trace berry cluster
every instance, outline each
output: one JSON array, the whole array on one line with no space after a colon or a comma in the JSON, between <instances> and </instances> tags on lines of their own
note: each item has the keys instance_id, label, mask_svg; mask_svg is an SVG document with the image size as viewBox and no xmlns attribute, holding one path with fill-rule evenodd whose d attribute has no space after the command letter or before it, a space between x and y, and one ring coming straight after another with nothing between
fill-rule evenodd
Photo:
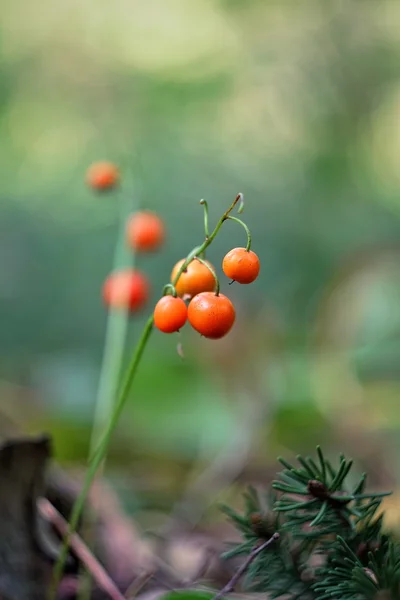
<instances>
[{"instance_id":1,"label":"berry cluster","mask_svg":"<svg viewBox=\"0 0 400 600\"><path fill-rule=\"evenodd\" d=\"M191 326L203 336L210 339L220 339L229 332L235 321L235 309L229 298L219 292L219 282L214 269L211 263L194 255L188 264L186 259L181 259L174 267L171 274L171 284L167 285L172 295L163 296L158 302L154 312L154 322L156 327L164 333L171 333L180 330L188 320ZM223 273L233 281L240 283L249 284L257 278L260 268L259 259L255 253L245 248L233 248L224 258L222 263ZM188 307L184 300L190 301Z\"/></svg>"},{"instance_id":2,"label":"berry cluster","mask_svg":"<svg viewBox=\"0 0 400 600\"><path fill-rule=\"evenodd\" d=\"M163 295L156 304L153 317L155 327L165 333L173 333L179 331L188 321L193 328L203 336L210 339L220 339L230 331L235 321L235 309L229 298L221 293L218 277L212 264L205 259L205 250L215 236L224 221L230 219L242 225L246 231L248 239L247 246L232 249L225 256L222 262L222 270L231 281L249 285L259 276L260 264L258 257L251 249L251 236L246 224L238 218L230 216L231 209L243 198L239 195L229 210L223 216L214 232L210 235L208 229L208 204L203 200L205 219L205 233L206 241L187 256L176 263L171 272L170 281L164 288ZM109 307L128 309L131 313L140 310L147 302L150 292L150 285L146 276L137 269L123 269L110 274L104 283L103 296L105 302ZM136 252L144 253L158 250L165 241L165 226L162 220L156 213L148 211L138 211L129 217L126 227L126 242ZM118 169L112 163L102 162L91 166L87 174L87 183L91 188L101 192L109 191L117 186L120 178Z\"/></svg>"}]
</instances>

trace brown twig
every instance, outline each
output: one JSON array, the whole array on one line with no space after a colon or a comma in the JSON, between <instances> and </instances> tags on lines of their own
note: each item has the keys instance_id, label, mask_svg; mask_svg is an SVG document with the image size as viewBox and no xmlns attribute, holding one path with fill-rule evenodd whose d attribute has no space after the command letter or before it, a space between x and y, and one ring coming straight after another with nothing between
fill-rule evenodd
<instances>
[{"instance_id":1,"label":"brown twig","mask_svg":"<svg viewBox=\"0 0 400 600\"><path fill-rule=\"evenodd\" d=\"M78 534L74 533L69 536L69 544L77 556L82 562L100 587L109 595L112 600L125 600L124 596L120 592L106 571L94 556ZM52 504L45 498L38 499L38 508L43 517L52 523L62 536L66 536L69 530L68 523Z\"/></svg>"},{"instance_id":2,"label":"brown twig","mask_svg":"<svg viewBox=\"0 0 400 600\"><path fill-rule=\"evenodd\" d=\"M229 582L214 596L213 600L221 600L225 595L230 593L234 591L236 585L240 579L247 570L256 557L270 545L279 538L279 533L275 532L272 537L260 545L255 546L246 560L239 568L235 573Z\"/></svg>"}]
</instances>

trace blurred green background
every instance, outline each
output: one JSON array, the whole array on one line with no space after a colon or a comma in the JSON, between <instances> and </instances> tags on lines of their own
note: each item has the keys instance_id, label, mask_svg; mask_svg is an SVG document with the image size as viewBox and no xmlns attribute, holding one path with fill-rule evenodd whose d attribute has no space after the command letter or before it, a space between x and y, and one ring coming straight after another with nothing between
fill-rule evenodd
<instances>
[{"instance_id":1,"label":"blurred green background","mask_svg":"<svg viewBox=\"0 0 400 600\"><path fill-rule=\"evenodd\" d=\"M233 333L219 343L203 340L187 327L178 338L154 332L112 447L109 473L131 472L146 490L179 493L189 469L221 459L235 471L267 468L279 453L312 452L316 443L323 443L331 452L347 451L371 469L377 483L396 485L399 477L400 377L400 4L395 0L373 1L162 0L99 2L89 0L30 3L14 0L3 7L0 28L0 166L1 174L0 265L0 363L2 428L6 436L14 424L26 431L50 430L54 436L57 459L66 464L79 464L86 456L102 358L107 314L101 299L101 284L111 268L121 199L155 210L166 220L169 240L160 254L139 258L137 265L151 277L153 292L147 313L152 308L175 263L203 239L201 198L208 199L212 223L241 191L247 201L244 215L262 263L260 279L251 286L230 286L222 276L222 290L231 295L239 314ZM114 195L97 195L85 187L85 170L96 160L112 160L122 169L122 189ZM243 230L228 222L208 255L219 271L226 250L245 243ZM127 361L147 312L130 319ZM181 341L186 359L180 359L175 346Z\"/></svg>"}]
</instances>

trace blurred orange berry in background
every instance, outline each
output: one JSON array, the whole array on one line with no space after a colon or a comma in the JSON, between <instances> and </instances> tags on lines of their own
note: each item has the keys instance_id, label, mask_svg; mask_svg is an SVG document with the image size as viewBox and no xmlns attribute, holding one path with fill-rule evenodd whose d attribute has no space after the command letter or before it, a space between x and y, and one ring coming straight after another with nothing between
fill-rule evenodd
<instances>
[{"instance_id":1,"label":"blurred orange berry in background","mask_svg":"<svg viewBox=\"0 0 400 600\"><path fill-rule=\"evenodd\" d=\"M156 305L154 312L154 324L159 330L165 333L171 333L179 331L185 324L187 320L187 307L184 301L181 298L168 295L161 298Z\"/></svg>"},{"instance_id":2,"label":"blurred orange berry in background","mask_svg":"<svg viewBox=\"0 0 400 600\"><path fill-rule=\"evenodd\" d=\"M236 316L234 307L231 301L225 296L221 294L217 295L212 292L204 292L195 296L191 301L188 308L188 319L192 327L202 335L207 338L212 339L219 339L225 336L231 329L235 321Z\"/></svg>"},{"instance_id":3,"label":"blurred orange berry in background","mask_svg":"<svg viewBox=\"0 0 400 600\"><path fill-rule=\"evenodd\" d=\"M126 229L126 235L129 246L135 250L141 252L147 252L157 250L163 244L165 237L165 228L164 223L160 217L155 213L150 211L141 211L135 213L128 218Z\"/></svg>"},{"instance_id":4,"label":"blurred orange berry in background","mask_svg":"<svg viewBox=\"0 0 400 600\"><path fill-rule=\"evenodd\" d=\"M223 271L227 277L241 284L249 284L256 280L259 274L260 268L260 263L257 255L252 251L245 248L234 248L225 255L222 264Z\"/></svg>"},{"instance_id":5,"label":"blurred orange berry in background","mask_svg":"<svg viewBox=\"0 0 400 600\"><path fill-rule=\"evenodd\" d=\"M121 270L115 271L108 276L103 286L103 298L106 304L110 307L122 309L127 309L132 312L140 310L146 303L149 297L150 291L150 286L147 278L143 273L136 269L127 268Z\"/></svg>"},{"instance_id":6,"label":"blurred orange berry in background","mask_svg":"<svg viewBox=\"0 0 400 600\"><path fill-rule=\"evenodd\" d=\"M112 189L119 183L120 175L118 168L112 162L101 161L92 164L88 169L86 175L86 181L88 186L98 191L104 191Z\"/></svg>"},{"instance_id":7,"label":"blurred orange berry in background","mask_svg":"<svg viewBox=\"0 0 400 600\"><path fill-rule=\"evenodd\" d=\"M215 289L216 283L215 279L211 271L203 264L195 258L187 267L185 271L180 276L177 283L175 285L176 292L181 297L186 295L191 298L200 293L206 291L212 291ZM171 282L173 282L181 267L185 261L185 258L176 263L171 274ZM211 262L205 261L212 268Z\"/></svg>"}]
</instances>

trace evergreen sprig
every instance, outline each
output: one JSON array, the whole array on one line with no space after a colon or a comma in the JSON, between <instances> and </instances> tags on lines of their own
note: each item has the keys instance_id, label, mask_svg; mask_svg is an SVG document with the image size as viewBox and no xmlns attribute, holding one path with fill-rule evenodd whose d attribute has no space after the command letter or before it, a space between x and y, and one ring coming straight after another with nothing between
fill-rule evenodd
<instances>
[{"instance_id":1,"label":"evergreen sprig","mask_svg":"<svg viewBox=\"0 0 400 600\"><path fill-rule=\"evenodd\" d=\"M272 484L269 494L264 497L255 488L249 488L244 497L245 501L244 514L239 514L226 506L222 508L242 535L242 541L225 554L226 558L242 555L249 556L255 548L276 533L280 538L257 555L248 568L243 585L251 590L268 593L271 598L287 597L300 600L400 600L400 544L394 535L383 531L383 516L380 512L382 498L390 493L366 493L366 474L354 484L349 483L353 462L341 455L337 466L333 465L317 447L317 462L310 457L297 456L298 467L280 458L283 469Z\"/></svg>"},{"instance_id":2,"label":"evergreen sprig","mask_svg":"<svg viewBox=\"0 0 400 600\"><path fill-rule=\"evenodd\" d=\"M339 537L328 563L327 567L321 570L319 581L314 585L318 600L353 600L358 597L367 600L400 599L400 546L384 536L374 550L369 551L366 555L366 560L362 560L362 557L356 555L344 539Z\"/></svg>"}]
</instances>

